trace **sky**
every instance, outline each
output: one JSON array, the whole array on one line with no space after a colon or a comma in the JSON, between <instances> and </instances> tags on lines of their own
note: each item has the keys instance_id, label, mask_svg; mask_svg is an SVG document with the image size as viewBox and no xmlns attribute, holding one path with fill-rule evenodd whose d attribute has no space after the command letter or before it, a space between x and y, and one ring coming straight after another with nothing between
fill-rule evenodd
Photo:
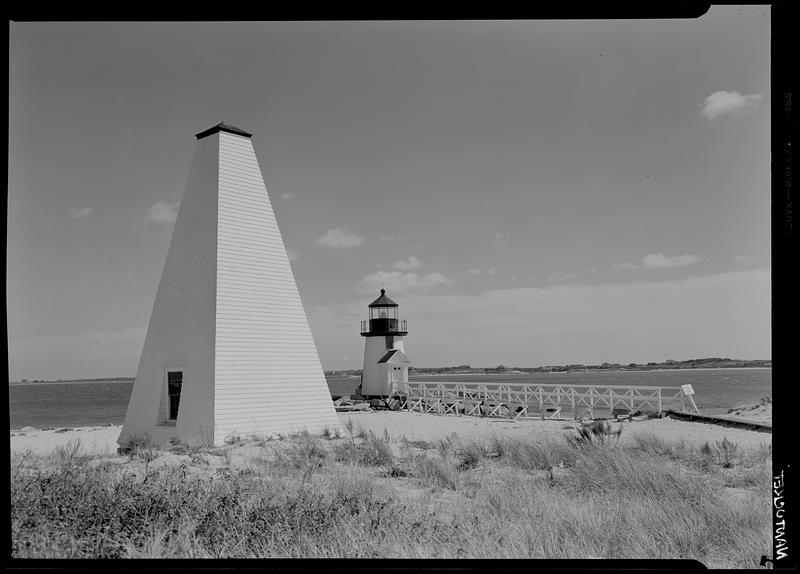
<instances>
[{"instance_id":1,"label":"sky","mask_svg":"<svg viewBox=\"0 0 800 574\"><path fill-rule=\"evenodd\" d=\"M359 369L364 359L360 323L383 284L409 326L404 348L415 366L534 366L573 363L642 362L715 356L754 359L770 358L770 7L715 6L697 20L161 23L10 23L7 293L10 380L134 375L196 141L194 134L224 120L254 134L252 139L324 369Z\"/></svg>"}]
</instances>

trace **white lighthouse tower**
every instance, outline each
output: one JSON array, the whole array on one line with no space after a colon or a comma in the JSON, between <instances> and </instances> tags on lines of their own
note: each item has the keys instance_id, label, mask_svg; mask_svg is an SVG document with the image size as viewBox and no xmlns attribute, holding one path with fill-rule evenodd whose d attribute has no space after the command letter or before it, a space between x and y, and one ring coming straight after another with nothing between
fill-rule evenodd
<instances>
[{"instance_id":1,"label":"white lighthouse tower","mask_svg":"<svg viewBox=\"0 0 800 574\"><path fill-rule=\"evenodd\" d=\"M232 433L240 436L285 434L304 429L314 433L339 425L309 325L251 140L252 134L223 122L196 135L196 148L159 285L119 443L123 447L136 437L145 435L158 444L174 438L190 443L221 445Z\"/></svg>"},{"instance_id":2,"label":"white lighthouse tower","mask_svg":"<svg viewBox=\"0 0 800 574\"><path fill-rule=\"evenodd\" d=\"M408 370L411 362L404 352L403 340L407 333L406 321L398 319L398 304L387 297L383 288L379 297L369 305L369 319L361 322L361 336L365 337L364 363L362 373L361 395L368 397L384 397L391 396L403 390L404 383L408 382Z\"/></svg>"}]
</instances>

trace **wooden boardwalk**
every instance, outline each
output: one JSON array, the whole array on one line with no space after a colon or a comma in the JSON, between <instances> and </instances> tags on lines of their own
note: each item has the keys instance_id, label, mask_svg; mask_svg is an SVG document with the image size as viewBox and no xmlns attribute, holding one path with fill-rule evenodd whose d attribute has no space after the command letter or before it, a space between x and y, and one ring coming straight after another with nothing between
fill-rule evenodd
<instances>
[{"instance_id":1,"label":"wooden boardwalk","mask_svg":"<svg viewBox=\"0 0 800 574\"><path fill-rule=\"evenodd\" d=\"M404 392L400 397L402 409L414 412L511 418L563 418L568 411L574 419L586 416L590 418L612 417L618 414L649 413L659 414L667 410L686 413L688 406L699 413L689 395L681 387L584 385L451 382L415 382L404 383Z\"/></svg>"},{"instance_id":2,"label":"wooden boardwalk","mask_svg":"<svg viewBox=\"0 0 800 574\"><path fill-rule=\"evenodd\" d=\"M723 415L709 415L697 413L675 411L670 409L666 411L668 416L673 416L676 418L692 420L697 420L704 422L734 426L769 432L772 433L772 425L769 423L758 421Z\"/></svg>"}]
</instances>

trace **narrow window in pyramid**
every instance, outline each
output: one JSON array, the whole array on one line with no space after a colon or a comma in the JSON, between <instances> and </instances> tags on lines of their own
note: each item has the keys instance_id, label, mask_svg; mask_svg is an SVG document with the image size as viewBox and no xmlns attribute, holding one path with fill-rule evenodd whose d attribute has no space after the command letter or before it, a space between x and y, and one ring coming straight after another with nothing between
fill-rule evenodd
<instances>
[{"instance_id":1,"label":"narrow window in pyramid","mask_svg":"<svg viewBox=\"0 0 800 574\"><path fill-rule=\"evenodd\" d=\"M167 375L168 383L168 394L169 420L175 421L177 419L179 407L182 383L183 373L182 371L168 371Z\"/></svg>"}]
</instances>

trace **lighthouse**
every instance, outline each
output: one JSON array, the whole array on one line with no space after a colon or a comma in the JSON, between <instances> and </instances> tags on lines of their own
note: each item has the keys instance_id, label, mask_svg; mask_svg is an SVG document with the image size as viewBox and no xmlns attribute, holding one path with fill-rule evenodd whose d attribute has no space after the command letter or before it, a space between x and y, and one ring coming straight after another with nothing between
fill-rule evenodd
<instances>
[{"instance_id":1,"label":"lighthouse","mask_svg":"<svg viewBox=\"0 0 800 574\"><path fill-rule=\"evenodd\" d=\"M362 373L361 395L368 397L384 397L391 396L403 390L403 386L408 380L408 370L411 362L404 352L403 340L407 333L406 321L398 318L398 304L385 295L385 289L381 289L379 297L368 305L369 319L361 321L361 336L365 338L364 363Z\"/></svg>"}]
</instances>

